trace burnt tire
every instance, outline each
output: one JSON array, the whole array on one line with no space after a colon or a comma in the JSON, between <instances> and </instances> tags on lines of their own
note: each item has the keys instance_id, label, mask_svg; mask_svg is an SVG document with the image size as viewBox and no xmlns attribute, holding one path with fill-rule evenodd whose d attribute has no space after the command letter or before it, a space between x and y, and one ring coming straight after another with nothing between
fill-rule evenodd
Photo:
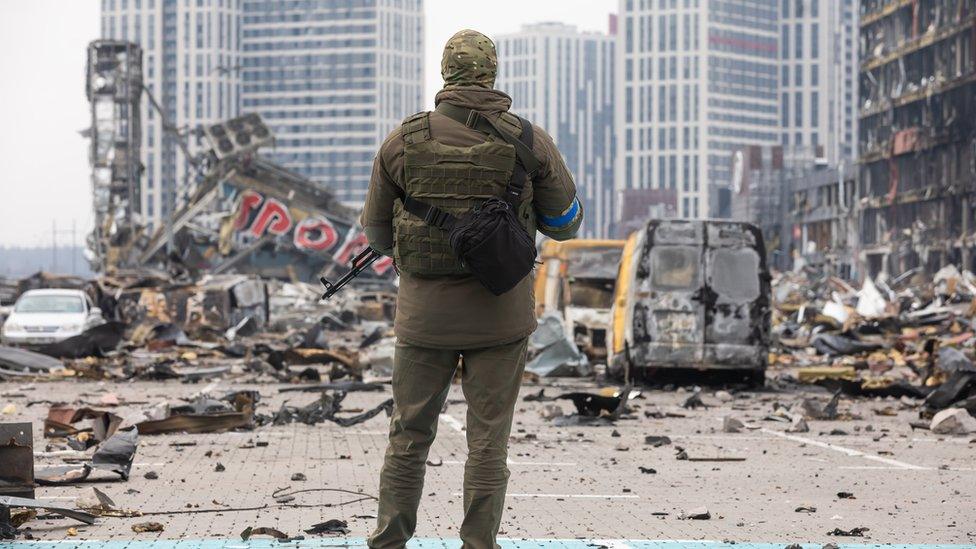
<instances>
[{"instance_id":1,"label":"burnt tire","mask_svg":"<svg viewBox=\"0 0 976 549\"><path fill-rule=\"evenodd\" d=\"M749 370L744 375L744 380L747 386L751 389L760 389L764 387L765 383L765 370Z\"/></svg>"}]
</instances>

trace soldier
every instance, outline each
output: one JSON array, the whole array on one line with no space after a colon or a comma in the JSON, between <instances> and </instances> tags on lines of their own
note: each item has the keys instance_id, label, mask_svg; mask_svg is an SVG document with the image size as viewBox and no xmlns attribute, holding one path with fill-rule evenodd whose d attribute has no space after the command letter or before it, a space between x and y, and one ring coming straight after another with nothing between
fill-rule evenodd
<instances>
[{"instance_id":1,"label":"soldier","mask_svg":"<svg viewBox=\"0 0 976 549\"><path fill-rule=\"evenodd\" d=\"M388 136L376 157L361 222L372 248L394 258L401 274L395 322L396 345L393 372L394 407L388 445L380 477L378 526L369 539L370 548L402 548L414 534L429 450L453 378L461 360L461 385L467 402L467 459L464 472L464 518L459 534L466 548L495 549L508 480L507 441L525 363L528 337L536 327L532 275L526 276L512 289L498 296L484 287L453 254L444 231L404 209L404 196L417 196L455 215L469 211L489 197L503 195L510 180L525 185L518 200L517 215L534 242L536 229L557 241L575 237L583 215L573 179L550 136L535 125L523 129L523 120L508 112L512 99L494 88L497 65L495 45L487 36L472 30L461 30L449 40L444 50L441 67L444 86L435 97L436 110L411 116ZM529 175L510 138L531 136L531 148L524 148L538 163ZM478 115L486 117L492 124L477 124Z\"/></svg>"}]
</instances>

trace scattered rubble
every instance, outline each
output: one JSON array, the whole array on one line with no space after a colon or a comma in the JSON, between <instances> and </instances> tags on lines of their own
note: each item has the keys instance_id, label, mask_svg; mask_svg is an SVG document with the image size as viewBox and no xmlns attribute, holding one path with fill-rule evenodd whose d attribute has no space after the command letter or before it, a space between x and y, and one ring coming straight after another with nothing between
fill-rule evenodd
<instances>
[{"instance_id":1,"label":"scattered rubble","mask_svg":"<svg viewBox=\"0 0 976 549\"><path fill-rule=\"evenodd\" d=\"M591 375L593 371L588 358L577 346L576 342L567 335L561 316L555 313L547 313L540 318L538 328L529 338L529 346L532 356L525 366L526 370L543 377L569 376L578 377Z\"/></svg>"},{"instance_id":2,"label":"scattered rubble","mask_svg":"<svg viewBox=\"0 0 976 549\"><path fill-rule=\"evenodd\" d=\"M851 537L864 537L865 532L869 531L869 528L860 527L856 527L849 530L843 530L839 528L835 528L826 534L830 536Z\"/></svg>"},{"instance_id":3,"label":"scattered rubble","mask_svg":"<svg viewBox=\"0 0 976 549\"><path fill-rule=\"evenodd\" d=\"M703 507L699 507L686 511L682 511L677 518L680 520L707 520L711 519L711 514L707 508Z\"/></svg>"},{"instance_id":4,"label":"scattered rubble","mask_svg":"<svg viewBox=\"0 0 976 549\"><path fill-rule=\"evenodd\" d=\"M935 414L930 425L930 430L934 433L939 434L966 435L972 433L976 433L976 418L970 415L967 410L958 408L948 408Z\"/></svg>"},{"instance_id":5,"label":"scattered rubble","mask_svg":"<svg viewBox=\"0 0 976 549\"><path fill-rule=\"evenodd\" d=\"M349 533L348 523L346 521L335 519L329 519L331 520L316 524L307 529L303 530L306 534L317 535L323 534L328 535L344 535Z\"/></svg>"},{"instance_id":6,"label":"scattered rubble","mask_svg":"<svg viewBox=\"0 0 976 549\"><path fill-rule=\"evenodd\" d=\"M8 425L0 425L0 464L18 463L15 455L49 454L42 467L23 457L21 492L4 483L0 495L27 498L9 506L29 510L34 486L128 479L140 443L162 434L248 432L233 448L267 447L268 440L255 440L265 428L290 424L352 426L393 411L389 382L396 340L392 335L393 293L348 288L332 302L319 303L317 287L297 282L282 282L241 275L204 277L191 281L164 273L122 272L91 283L93 296L113 324L70 344L76 352L0 347L0 379L16 384L72 379L105 382L109 387L82 395L53 395L0 403L0 411L15 416L26 406L44 406L44 449L31 447L32 440L7 436ZM553 440L605 444L610 463L645 450L655 458L633 464L642 475L667 475L655 461L673 448L677 468L730 469L746 459L732 446L700 446L679 437L687 432L669 426L688 418L708 418L705 434L756 432L816 433L802 439L832 435L883 437L896 435L863 423L884 418L940 435L976 434L976 325L976 298L969 274L944 274L931 282L875 279L854 286L836 278L817 279L803 272L778 274L773 285L773 345L767 377L772 392L752 392L734 381L717 383L698 372L660 386L679 395L669 404L613 384L599 389L568 376L606 381L600 359L568 336L559 316L543 317L533 339L526 383L535 384L522 399L527 412L542 417L551 434L520 431L511 442L542 446ZM156 394L142 402L130 402L110 384L131 381L188 384L197 393L185 399ZM238 472L234 461L219 451L207 450L206 474ZM344 535L350 531L346 521L334 519L304 529L305 535ZM177 479L162 465L153 471L137 470L136 480L170 482ZM302 507L302 489L273 495L273 505ZM290 469L283 478L307 486L319 473ZM98 497L90 516L128 512ZM253 527L245 535L300 539L269 527ZM705 508L682 511L681 519L708 520L712 514ZM196 442L171 439L161 443L191 453ZM221 391L221 382L249 383L252 391ZM864 536L866 528L832 531L836 536ZM786 510L814 514L816 506L795 504ZM427 460L428 467L446 467L447 455ZM605 429L592 437L570 427ZM349 502L373 497L347 490ZM352 392L364 395L352 408L346 400ZM851 492L837 492L837 499L854 498ZM53 507L44 512L69 516Z\"/></svg>"},{"instance_id":7,"label":"scattered rubble","mask_svg":"<svg viewBox=\"0 0 976 549\"><path fill-rule=\"evenodd\" d=\"M924 400L919 415L930 418L941 410L954 406L963 408L976 407L976 367L972 366L976 341L976 276L948 266L929 278L920 271L899 279L866 278L858 291L841 279L810 271L778 274L773 283L774 306L773 319L774 344L772 363L799 369L796 381L822 386L834 393L852 397L907 397ZM837 419L837 404L833 399L827 406L809 398L803 402L806 419L828 420Z\"/></svg>"},{"instance_id":8,"label":"scattered rubble","mask_svg":"<svg viewBox=\"0 0 976 549\"><path fill-rule=\"evenodd\" d=\"M659 447L672 444L672 442L670 438L666 436L649 435L645 437L645 443L654 447Z\"/></svg>"},{"instance_id":9,"label":"scattered rubble","mask_svg":"<svg viewBox=\"0 0 976 549\"><path fill-rule=\"evenodd\" d=\"M737 419L730 416L725 416L723 419L723 431L727 433L737 433L741 432L745 428L745 424L741 421Z\"/></svg>"}]
</instances>

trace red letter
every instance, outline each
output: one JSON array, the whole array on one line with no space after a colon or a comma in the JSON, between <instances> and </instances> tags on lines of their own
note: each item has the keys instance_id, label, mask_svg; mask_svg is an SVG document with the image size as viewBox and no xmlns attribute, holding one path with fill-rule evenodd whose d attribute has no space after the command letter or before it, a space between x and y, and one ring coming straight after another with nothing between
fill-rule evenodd
<instances>
[{"instance_id":1,"label":"red letter","mask_svg":"<svg viewBox=\"0 0 976 549\"><path fill-rule=\"evenodd\" d=\"M372 269L377 273L375 274L382 275L387 272L393 265L393 258L387 257L382 257L374 262L372 265Z\"/></svg>"},{"instance_id":2,"label":"red letter","mask_svg":"<svg viewBox=\"0 0 976 549\"><path fill-rule=\"evenodd\" d=\"M350 228L349 232L343 245L334 255L334 260L339 264L344 265L348 263L368 246L368 242L365 233L357 232L355 228Z\"/></svg>"},{"instance_id":3,"label":"red letter","mask_svg":"<svg viewBox=\"0 0 976 549\"><path fill-rule=\"evenodd\" d=\"M296 248L317 251L324 251L332 247L337 243L338 237L337 233L333 225L326 219L315 217L310 217L301 221L297 226L294 233L293 241Z\"/></svg>"},{"instance_id":4,"label":"red letter","mask_svg":"<svg viewBox=\"0 0 976 549\"><path fill-rule=\"evenodd\" d=\"M287 208L284 204L273 198L268 198L251 227L251 233L256 237L262 236L266 231L276 235L281 235L287 233L291 228L293 223Z\"/></svg>"},{"instance_id":5,"label":"red letter","mask_svg":"<svg viewBox=\"0 0 976 549\"><path fill-rule=\"evenodd\" d=\"M234 228L238 231L246 229L248 225L252 211L256 209L264 200L261 194L251 190L245 190L240 194L239 212L234 224Z\"/></svg>"}]
</instances>

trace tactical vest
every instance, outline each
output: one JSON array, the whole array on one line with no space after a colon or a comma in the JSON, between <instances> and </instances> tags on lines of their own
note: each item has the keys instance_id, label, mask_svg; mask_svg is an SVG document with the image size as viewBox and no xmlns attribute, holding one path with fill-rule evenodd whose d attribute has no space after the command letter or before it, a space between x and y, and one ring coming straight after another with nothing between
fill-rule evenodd
<instances>
[{"instance_id":1,"label":"tactical vest","mask_svg":"<svg viewBox=\"0 0 976 549\"><path fill-rule=\"evenodd\" d=\"M471 210L488 198L503 196L516 162L515 148L502 140L486 135L486 142L467 147L445 145L431 138L428 111L408 117L402 124L401 133L404 145L404 164L403 181L405 194L457 216ZM451 250L446 231L429 225L423 220L403 209L402 202L397 201L394 214L394 257L398 268L407 273L425 275L454 275L468 272ZM527 182L522 195L518 215L533 239L535 234L535 214L531 205L532 195L531 182ZM516 116L505 113L500 118L501 126L518 136L521 128Z\"/></svg>"}]
</instances>

